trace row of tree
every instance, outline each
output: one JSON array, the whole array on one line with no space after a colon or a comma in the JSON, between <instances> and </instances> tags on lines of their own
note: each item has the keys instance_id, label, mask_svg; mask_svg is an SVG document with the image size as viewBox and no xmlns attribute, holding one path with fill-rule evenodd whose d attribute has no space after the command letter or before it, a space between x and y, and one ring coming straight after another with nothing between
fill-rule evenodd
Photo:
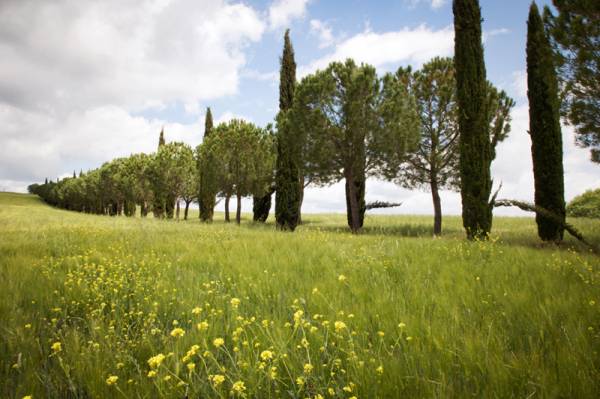
<instances>
[{"instance_id":1,"label":"row of tree","mask_svg":"<svg viewBox=\"0 0 600 399\"><path fill-rule=\"evenodd\" d=\"M151 211L157 217L178 218L180 201L185 203L185 219L191 202L198 201L202 221L211 221L218 197L225 200L225 218L229 222L229 203L232 196L237 199L236 221L240 222L241 198L253 195L254 221L266 221L271 207L271 196L275 193L275 219L280 229L293 231L300 222L304 189L309 186L324 186L344 180L348 223L352 232L358 232L364 224L366 179L372 176L388 180L409 188L424 187L431 191L434 208L434 234L440 234L442 217L439 189L461 190L464 226L469 238L486 238L491 230L494 199L490 169L497 144L506 138L510 130L510 111L515 102L486 80L481 33L481 15L478 0L454 0L455 58L434 58L417 71L405 67L379 77L373 67L349 60L334 63L296 82L296 66L289 31L285 33L281 60L279 110L274 128L269 125L263 129L245 121L235 120L213 127L211 111L207 109L204 140L195 150L183 143L166 143L161 130L158 151L152 155L137 154L110 162L81 176L29 187L49 203L63 208L95 213L132 215L138 205L143 217ZM564 201L558 87L552 42L536 6L532 3L528 25L527 56L532 148L536 186L535 205L556 214L564 222ZM561 224L538 215L540 238L547 240L558 240L563 237Z\"/></svg>"}]
</instances>

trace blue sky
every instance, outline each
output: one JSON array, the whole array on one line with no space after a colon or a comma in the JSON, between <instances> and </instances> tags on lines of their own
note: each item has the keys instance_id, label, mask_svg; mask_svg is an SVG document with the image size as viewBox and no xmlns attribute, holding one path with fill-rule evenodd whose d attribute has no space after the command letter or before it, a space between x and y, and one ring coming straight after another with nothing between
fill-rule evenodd
<instances>
[{"instance_id":1,"label":"blue sky","mask_svg":"<svg viewBox=\"0 0 600 399\"><path fill-rule=\"evenodd\" d=\"M29 183L71 174L73 170L96 168L107 160L137 152L154 152L159 130L164 126L167 140L183 141L195 147L202 141L205 108L210 105L217 123L239 116L262 126L273 121L278 105L278 71L284 31L289 26L300 78L334 60L349 58L374 65L380 73L396 70L401 64L416 67L435 56L451 56L454 51L451 0L340 1L314 0L273 0L265 1L213 0L109 0L101 2L59 0L41 3L34 0L5 0L0 7L0 108L0 139L0 190L23 191ZM500 145L491 170L496 184L503 183L501 197L532 201L533 195L526 87L525 58L526 23L529 0L481 0L487 77L516 100L510 137ZM572 129L563 126L566 199L600 185L599 167L589 161L589 151L574 146ZM384 200L404 203L392 212L432 214L430 193L403 189L391 183L371 180L367 184L367 201ZM307 212L343 212L345 208L343 184L308 189L303 208ZM459 193L442 192L443 214L461 214ZM501 209L498 214L523 215L519 210ZM244 209L250 209L250 201L244 201ZM550 2L538 1L540 7Z\"/></svg>"}]
</instances>

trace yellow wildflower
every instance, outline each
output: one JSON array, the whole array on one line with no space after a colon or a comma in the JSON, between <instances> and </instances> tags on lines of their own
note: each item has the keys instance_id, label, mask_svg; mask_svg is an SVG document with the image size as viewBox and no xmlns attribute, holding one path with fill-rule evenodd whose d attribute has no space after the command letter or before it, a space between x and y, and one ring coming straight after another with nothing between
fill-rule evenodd
<instances>
[{"instance_id":1,"label":"yellow wildflower","mask_svg":"<svg viewBox=\"0 0 600 399\"><path fill-rule=\"evenodd\" d=\"M172 337L179 338L185 335L185 330L184 330L181 328L177 327L172 330L170 334Z\"/></svg>"},{"instance_id":2,"label":"yellow wildflower","mask_svg":"<svg viewBox=\"0 0 600 399\"><path fill-rule=\"evenodd\" d=\"M232 387L232 391L238 394L239 394L243 393L246 389L245 385L243 381L238 381L234 383Z\"/></svg>"},{"instance_id":3,"label":"yellow wildflower","mask_svg":"<svg viewBox=\"0 0 600 399\"><path fill-rule=\"evenodd\" d=\"M120 378L115 375L110 375L106 380L106 385L115 385L119 379Z\"/></svg>"},{"instance_id":4,"label":"yellow wildflower","mask_svg":"<svg viewBox=\"0 0 600 399\"><path fill-rule=\"evenodd\" d=\"M381 364L378 368L377 366L376 372L380 374L383 374L384 370L382 365Z\"/></svg>"},{"instance_id":5,"label":"yellow wildflower","mask_svg":"<svg viewBox=\"0 0 600 399\"><path fill-rule=\"evenodd\" d=\"M217 387L225 381L225 377L222 375L219 374L215 375L211 375L210 374L209 379L212 383L214 387Z\"/></svg>"},{"instance_id":6,"label":"yellow wildflower","mask_svg":"<svg viewBox=\"0 0 600 399\"><path fill-rule=\"evenodd\" d=\"M236 310L241 302L239 298L232 298L230 302L233 308Z\"/></svg>"},{"instance_id":7,"label":"yellow wildflower","mask_svg":"<svg viewBox=\"0 0 600 399\"><path fill-rule=\"evenodd\" d=\"M336 332L340 332L345 329L346 329L347 326L346 325L343 321L336 321L334 324L335 330Z\"/></svg>"},{"instance_id":8,"label":"yellow wildflower","mask_svg":"<svg viewBox=\"0 0 600 399\"><path fill-rule=\"evenodd\" d=\"M273 357L273 352L269 350L264 350L266 351L262 351L260 355L261 359L266 361L267 360L271 360Z\"/></svg>"},{"instance_id":9,"label":"yellow wildflower","mask_svg":"<svg viewBox=\"0 0 600 399\"><path fill-rule=\"evenodd\" d=\"M296 384L299 386L303 386L305 381L303 377L298 377L296 380Z\"/></svg>"},{"instance_id":10,"label":"yellow wildflower","mask_svg":"<svg viewBox=\"0 0 600 399\"><path fill-rule=\"evenodd\" d=\"M152 378L156 376L157 375L156 371L152 370L150 370L147 375L150 378Z\"/></svg>"},{"instance_id":11,"label":"yellow wildflower","mask_svg":"<svg viewBox=\"0 0 600 399\"><path fill-rule=\"evenodd\" d=\"M193 372L194 371L196 366L194 362L187 364L187 369L188 367L189 372Z\"/></svg>"},{"instance_id":12,"label":"yellow wildflower","mask_svg":"<svg viewBox=\"0 0 600 399\"><path fill-rule=\"evenodd\" d=\"M310 374L314 368L312 364L308 363L304 365L303 369L305 374Z\"/></svg>"},{"instance_id":13,"label":"yellow wildflower","mask_svg":"<svg viewBox=\"0 0 600 399\"><path fill-rule=\"evenodd\" d=\"M61 342L56 342L52 344L51 348L53 351L53 352L57 353L61 351L62 351L62 347Z\"/></svg>"},{"instance_id":14,"label":"yellow wildflower","mask_svg":"<svg viewBox=\"0 0 600 399\"><path fill-rule=\"evenodd\" d=\"M218 348L224 345L224 339L222 338L216 338L215 340L214 338L213 345L217 348Z\"/></svg>"},{"instance_id":15,"label":"yellow wildflower","mask_svg":"<svg viewBox=\"0 0 600 399\"><path fill-rule=\"evenodd\" d=\"M345 275L342 274L338 276L338 281L341 282L345 282L347 279Z\"/></svg>"},{"instance_id":16,"label":"yellow wildflower","mask_svg":"<svg viewBox=\"0 0 600 399\"><path fill-rule=\"evenodd\" d=\"M197 315L198 315L202 312L202 308L198 307L194 307L192 310L192 314Z\"/></svg>"},{"instance_id":17,"label":"yellow wildflower","mask_svg":"<svg viewBox=\"0 0 600 399\"><path fill-rule=\"evenodd\" d=\"M197 326L196 326L199 331L204 331L208 329L209 325L210 324L206 321L203 321L199 323L198 322Z\"/></svg>"},{"instance_id":18,"label":"yellow wildflower","mask_svg":"<svg viewBox=\"0 0 600 399\"><path fill-rule=\"evenodd\" d=\"M147 362L150 367L154 369L159 367L166 357L164 354L160 353L150 358L149 358Z\"/></svg>"}]
</instances>

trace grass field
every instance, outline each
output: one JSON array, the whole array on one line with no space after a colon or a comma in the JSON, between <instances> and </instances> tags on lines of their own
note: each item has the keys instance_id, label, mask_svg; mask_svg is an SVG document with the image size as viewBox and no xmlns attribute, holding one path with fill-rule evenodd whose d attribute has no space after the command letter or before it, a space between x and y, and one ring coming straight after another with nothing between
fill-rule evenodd
<instances>
[{"instance_id":1,"label":"grass field","mask_svg":"<svg viewBox=\"0 0 600 399\"><path fill-rule=\"evenodd\" d=\"M272 225L200 224L195 214L188 222L85 215L50 208L32 196L2 193L0 197L0 398L120 398L278 397L299 398L429 398L433 397L480 398L598 398L600 386L600 259L568 238L562 247L538 244L533 218L495 218L493 240L485 243L465 241L459 217L446 217L444 238L430 238L431 217L367 216L365 233L355 237L347 232L343 215L306 215L306 223L294 234L276 232ZM589 220L570 220L592 241L600 244L600 222Z\"/></svg>"}]
</instances>

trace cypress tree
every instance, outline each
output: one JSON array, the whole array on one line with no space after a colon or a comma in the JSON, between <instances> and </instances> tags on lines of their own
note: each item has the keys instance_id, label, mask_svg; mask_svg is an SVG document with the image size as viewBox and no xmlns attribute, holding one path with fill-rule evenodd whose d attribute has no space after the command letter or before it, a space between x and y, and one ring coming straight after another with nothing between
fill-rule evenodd
<instances>
[{"instance_id":1,"label":"cypress tree","mask_svg":"<svg viewBox=\"0 0 600 399\"><path fill-rule=\"evenodd\" d=\"M488 126L486 122L486 74L481 36L481 14L478 0L453 0L453 7L455 34L455 63L459 117L460 151L460 169L463 225L469 238L486 239L491 229L492 221L492 206L489 202L492 184L490 170L492 157Z\"/></svg>"},{"instance_id":2,"label":"cypress tree","mask_svg":"<svg viewBox=\"0 0 600 399\"><path fill-rule=\"evenodd\" d=\"M209 193L203 182L207 180L211 171L205 170L207 166L206 164L199 172L200 179L200 183L198 199L199 209L199 217L202 221L211 222L213 218L215 204L216 200L215 196ZM213 130L213 122L212 113L210 107L207 107L205 119L205 123L204 140L206 140L211 134Z\"/></svg>"},{"instance_id":3,"label":"cypress tree","mask_svg":"<svg viewBox=\"0 0 600 399\"><path fill-rule=\"evenodd\" d=\"M75 170L73 172L73 177L72 175L73 179L77 178L77 176Z\"/></svg>"},{"instance_id":4,"label":"cypress tree","mask_svg":"<svg viewBox=\"0 0 600 399\"><path fill-rule=\"evenodd\" d=\"M277 148L276 179L276 222L280 229L293 231L298 223L300 199L299 149L297 141L291 134L289 123L286 118L286 113L292 106L296 81L296 64L294 58L294 53L290 39L289 29L285 31L283 53L280 61L281 65L280 69L279 104Z\"/></svg>"},{"instance_id":5,"label":"cypress tree","mask_svg":"<svg viewBox=\"0 0 600 399\"><path fill-rule=\"evenodd\" d=\"M530 8L528 23L527 44L527 60L528 90L531 146L535 187L535 205L552 212L562 220L563 224L536 213L536 220L538 227L538 236L545 241L562 241L565 216L564 183L562 140L560 122L560 103L558 93L558 84L551 45L544 29L537 5L533 2Z\"/></svg>"},{"instance_id":6,"label":"cypress tree","mask_svg":"<svg viewBox=\"0 0 600 399\"><path fill-rule=\"evenodd\" d=\"M211 109L212 108L208 107L207 108L205 119L205 130L204 137L207 137L211 132L213 128L213 119Z\"/></svg>"},{"instance_id":7,"label":"cypress tree","mask_svg":"<svg viewBox=\"0 0 600 399\"><path fill-rule=\"evenodd\" d=\"M161 132L160 133L158 146L159 148L165 144L164 133L164 128L165 127L161 128Z\"/></svg>"}]
</instances>

